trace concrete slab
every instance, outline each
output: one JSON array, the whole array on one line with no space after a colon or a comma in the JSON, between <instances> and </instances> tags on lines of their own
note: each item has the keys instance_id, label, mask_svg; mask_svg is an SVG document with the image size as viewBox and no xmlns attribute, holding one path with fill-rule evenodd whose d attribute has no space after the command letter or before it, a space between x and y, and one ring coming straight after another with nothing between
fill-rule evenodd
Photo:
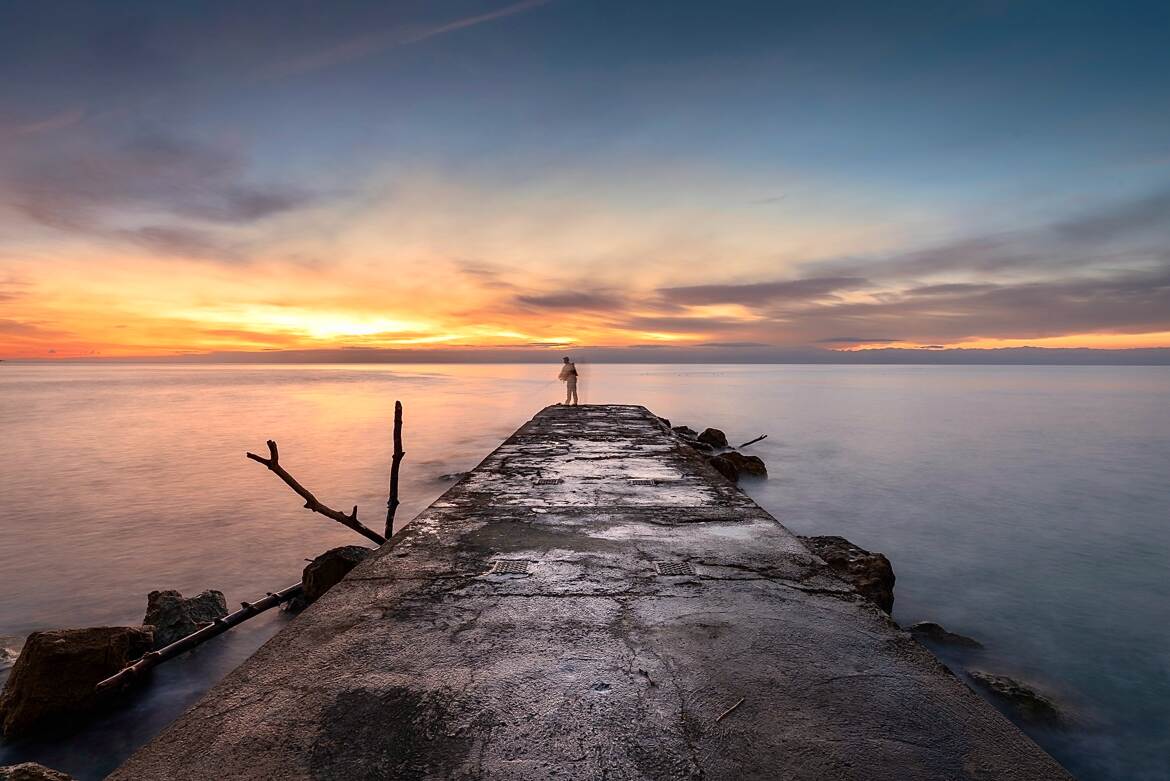
<instances>
[{"instance_id":1,"label":"concrete slab","mask_svg":"<svg viewBox=\"0 0 1170 781\"><path fill-rule=\"evenodd\" d=\"M1068 779L1062 769L881 612L839 580L788 531L710 467L642 406L546 408L391 541L110 777L114 779L865 779ZM527 574L490 574L498 560L527 562ZM688 565L693 574L659 575L657 562Z\"/></svg>"}]
</instances>

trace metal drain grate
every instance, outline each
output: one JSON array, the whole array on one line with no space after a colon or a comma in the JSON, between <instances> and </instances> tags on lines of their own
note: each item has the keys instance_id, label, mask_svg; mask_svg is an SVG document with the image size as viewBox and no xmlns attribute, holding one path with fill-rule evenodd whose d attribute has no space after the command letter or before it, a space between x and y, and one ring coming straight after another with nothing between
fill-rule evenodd
<instances>
[{"instance_id":1,"label":"metal drain grate","mask_svg":"<svg viewBox=\"0 0 1170 781\"><path fill-rule=\"evenodd\" d=\"M529 562L525 560L498 560L494 564L489 574L500 575L521 575L528 574L528 570Z\"/></svg>"},{"instance_id":2,"label":"metal drain grate","mask_svg":"<svg viewBox=\"0 0 1170 781\"><path fill-rule=\"evenodd\" d=\"M534 482L535 485L554 485L561 484L564 480L561 478L537 478Z\"/></svg>"},{"instance_id":3,"label":"metal drain grate","mask_svg":"<svg viewBox=\"0 0 1170 781\"><path fill-rule=\"evenodd\" d=\"M658 484L658 481L654 479L634 479L630 481L630 485L641 486L654 486Z\"/></svg>"},{"instance_id":4,"label":"metal drain grate","mask_svg":"<svg viewBox=\"0 0 1170 781\"><path fill-rule=\"evenodd\" d=\"M696 573L692 565L685 562L655 562L657 574L661 576L674 576L695 575Z\"/></svg>"}]
</instances>

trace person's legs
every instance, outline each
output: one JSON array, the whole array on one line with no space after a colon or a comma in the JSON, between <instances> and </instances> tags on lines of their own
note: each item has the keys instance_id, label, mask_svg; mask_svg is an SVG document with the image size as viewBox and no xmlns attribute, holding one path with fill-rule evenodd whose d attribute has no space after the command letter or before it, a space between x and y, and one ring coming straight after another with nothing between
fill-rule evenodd
<instances>
[{"instance_id":1,"label":"person's legs","mask_svg":"<svg viewBox=\"0 0 1170 781\"><path fill-rule=\"evenodd\" d=\"M569 403L569 398L571 398L571 402L574 406L578 403L577 384L575 380L570 380L568 383L568 394L566 402Z\"/></svg>"},{"instance_id":2,"label":"person's legs","mask_svg":"<svg viewBox=\"0 0 1170 781\"><path fill-rule=\"evenodd\" d=\"M565 406L569 404L574 390L574 386L571 381L566 383L566 397L564 402Z\"/></svg>"}]
</instances>

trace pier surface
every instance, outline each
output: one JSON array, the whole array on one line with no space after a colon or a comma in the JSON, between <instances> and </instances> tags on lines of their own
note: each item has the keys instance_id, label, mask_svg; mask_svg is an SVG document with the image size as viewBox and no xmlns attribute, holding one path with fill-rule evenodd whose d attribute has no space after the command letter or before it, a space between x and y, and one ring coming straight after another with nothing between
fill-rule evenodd
<instances>
[{"instance_id":1,"label":"pier surface","mask_svg":"<svg viewBox=\"0 0 1170 781\"><path fill-rule=\"evenodd\" d=\"M546 408L422 514L111 776L115 779L448 779L898 779L1068 779L1066 772L882 613L840 581L798 539L709 466L645 408L630 405Z\"/></svg>"}]
</instances>

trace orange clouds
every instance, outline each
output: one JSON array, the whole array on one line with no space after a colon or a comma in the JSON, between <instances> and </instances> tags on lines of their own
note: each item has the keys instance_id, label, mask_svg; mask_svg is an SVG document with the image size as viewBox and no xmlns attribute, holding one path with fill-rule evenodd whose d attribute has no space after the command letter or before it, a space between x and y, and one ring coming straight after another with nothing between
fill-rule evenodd
<instances>
[{"instance_id":1,"label":"orange clouds","mask_svg":"<svg viewBox=\"0 0 1170 781\"><path fill-rule=\"evenodd\" d=\"M499 193L424 177L403 177L390 196L378 188L384 174L374 173L358 195L279 208L248 223L248 251L223 257L171 247L163 254L112 229L32 233L0 257L0 358L163 356L215 352L363 348L482 348L539 345L671 346L739 345L841 349L883 346L1005 347L1022 345L1113 348L1170 346L1170 272L1136 255L1132 268L1110 270L1088 253L1053 267L1046 231L878 255L864 218L824 214L810 224L746 207L707 213L683 201L640 211L589 196L577 180ZM177 187L174 214L205 213L207 204ZM801 261L804 252L843 259ZM732 185L715 181L715 192Z\"/></svg>"}]
</instances>

